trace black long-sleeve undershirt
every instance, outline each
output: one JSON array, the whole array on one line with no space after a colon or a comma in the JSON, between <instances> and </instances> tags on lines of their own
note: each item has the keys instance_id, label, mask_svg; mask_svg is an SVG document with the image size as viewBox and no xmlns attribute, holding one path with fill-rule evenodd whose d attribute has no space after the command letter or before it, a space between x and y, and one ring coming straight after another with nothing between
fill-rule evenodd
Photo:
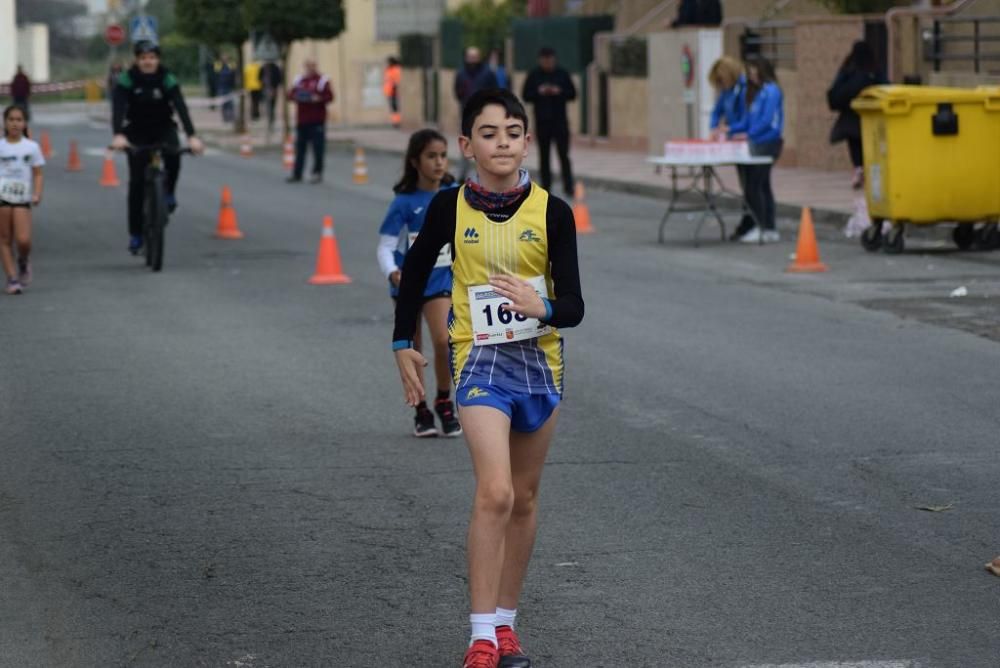
<instances>
[{"instance_id":1,"label":"black long-sleeve undershirt","mask_svg":"<svg viewBox=\"0 0 1000 668\"><path fill-rule=\"evenodd\" d=\"M457 198L461 190L456 188L440 192L430 203L423 226L415 241L406 254L396 307L393 341L409 341L413 338L426 284L442 247L454 241L457 223ZM556 328L566 328L578 325L584 317L584 304L581 290L576 242L576 232L572 209L562 200L550 194L546 214L547 243L554 296L549 302L551 306L551 316L541 321ZM511 217L523 203L523 199L508 209L497 212L504 217ZM454 260L456 249L453 243L452 254Z\"/></svg>"}]
</instances>

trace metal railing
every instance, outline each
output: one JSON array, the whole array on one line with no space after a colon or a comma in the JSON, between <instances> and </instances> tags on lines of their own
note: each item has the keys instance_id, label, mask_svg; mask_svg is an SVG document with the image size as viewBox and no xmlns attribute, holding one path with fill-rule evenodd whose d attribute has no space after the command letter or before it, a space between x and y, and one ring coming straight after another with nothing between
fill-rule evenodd
<instances>
[{"instance_id":1,"label":"metal railing","mask_svg":"<svg viewBox=\"0 0 1000 668\"><path fill-rule=\"evenodd\" d=\"M795 55L796 42L794 34L795 23L788 21L772 21L758 24L746 24L744 31L740 38L741 57L745 59L751 55L758 55L767 59L777 67L795 69Z\"/></svg>"},{"instance_id":2,"label":"metal railing","mask_svg":"<svg viewBox=\"0 0 1000 668\"><path fill-rule=\"evenodd\" d=\"M980 74L985 63L1000 63L1000 47L991 46L1000 43L1000 16L957 17L959 16L935 18L930 30L924 32L925 60L932 62L934 71L939 72L946 61L971 63L975 73Z\"/></svg>"}]
</instances>

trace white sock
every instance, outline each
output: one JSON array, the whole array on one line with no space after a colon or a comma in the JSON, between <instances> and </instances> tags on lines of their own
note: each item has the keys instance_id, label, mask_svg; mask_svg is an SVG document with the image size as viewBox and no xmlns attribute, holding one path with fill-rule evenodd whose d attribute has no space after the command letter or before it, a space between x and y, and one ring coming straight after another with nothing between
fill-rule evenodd
<instances>
[{"instance_id":1,"label":"white sock","mask_svg":"<svg viewBox=\"0 0 1000 668\"><path fill-rule=\"evenodd\" d=\"M496 611L496 626L508 626L514 629L517 612L517 609L505 609L497 606Z\"/></svg>"},{"instance_id":2,"label":"white sock","mask_svg":"<svg viewBox=\"0 0 1000 668\"><path fill-rule=\"evenodd\" d=\"M476 640L488 640L498 647L498 642L496 637L495 626L496 615L492 613L477 614L473 613L469 617L471 628L471 634L470 647Z\"/></svg>"}]
</instances>

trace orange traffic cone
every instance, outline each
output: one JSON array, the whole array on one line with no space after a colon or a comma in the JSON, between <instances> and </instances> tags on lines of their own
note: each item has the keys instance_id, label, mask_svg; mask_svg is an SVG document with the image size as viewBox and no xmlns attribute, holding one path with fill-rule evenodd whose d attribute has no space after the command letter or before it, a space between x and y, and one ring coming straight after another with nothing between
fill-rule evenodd
<instances>
[{"instance_id":1,"label":"orange traffic cone","mask_svg":"<svg viewBox=\"0 0 1000 668\"><path fill-rule=\"evenodd\" d=\"M295 157L293 140L291 135L288 135L285 140L283 148L283 166L286 171L290 171L293 169Z\"/></svg>"},{"instance_id":2,"label":"orange traffic cone","mask_svg":"<svg viewBox=\"0 0 1000 668\"><path fill-rule=\"evenodd\" d=\"M574 190L574 196L573 211L577 234L590 234L596 231L592 225L588 206L585 201L585 189L582 181L577 181Z\"/></svg>"},{"instance_id":3,"label":"orange traffic cone","mask_svg":"<svg viewBox=\"0 0 1000 668\"><path fill-rule=\"evenodd\" d=\"M105 155L100 185L106 187L116 187L120 185L119 179L116 174L114 159L112 152L108 150Z\"/></svg>"},{"instance_id":4,"label":"orange traffic cone","mask_svg":"<svg viewBox=\"0 0 1000 668\"><path fill-rule=\"evenodd\" d=\"M307 281L314 285L347 284L352 282L351 278L342 273L340 255L333 227L333 220L331 216L324 216L323 229L319 247L315 274Z\"/></svg>"},{"instance_id":5,"label":"orange traffic cone","mask_svg":"<svg viewBox=\"0 0 1000 668\"><path fill-rule=\"evenodd\" d=\"M47 161L53 156L51 141L48 131L42 131L40 138L40 146L43 156Z\"/></svg>"},{"instance_id":6,"label":"orange traffic cone","mask_svg":"<svg viewBox=\"0 0 1000 668\"><path fill-rule=\"evenodd\" d=\"M67 167L67 171L81 171L83 169L79 153L78 145L76 141L71 141L69 151Z\"/></svg>"},{"instance_id":7,"label":"orange traffic cone","mask_svg":"<svg viewBox=\"0 0 1000 668\"><path fill-rule=\"evenodd\" d=\"M827 266L821 262L810 208L804 206L801 216L796 255L794 261L787 267L786 272L809 273L824 272L828 270Z\"/></svg>"},{"instance_id":8,"label":"orange traffic cone","mask_svg":"<svg viewBox=\"0 0 1000 668\"><path fill-rule=\"evenodd\" d=\"M240 155L245 158L253 157L253 146L251 138L248 132L241 137L240 151Z\"/></svg>"},{"instance_id":9,"label":"orange traffic cone","mask_svg":"<svg viewBox=\"0 0 1000 668\"><path fill-rule=\"evenodd\" d=\"M353 182L360 185L368 183L368 171L365 156L364 149L360 147L356 148L353 172Z\"/></svg>"},{"instance_id":10,"label":"orange traffic cone","mask_svg":"<svg viewBox=\"0 0 1000 668\"><path fill-rule=\"evenodd\" d=\"M242 239L245 235L238 229L237 217L236 213L232 206L232 195L229 186L222 186L221 203L217 228L215 236L221 239Z\"/></svg>"}]
</instances>

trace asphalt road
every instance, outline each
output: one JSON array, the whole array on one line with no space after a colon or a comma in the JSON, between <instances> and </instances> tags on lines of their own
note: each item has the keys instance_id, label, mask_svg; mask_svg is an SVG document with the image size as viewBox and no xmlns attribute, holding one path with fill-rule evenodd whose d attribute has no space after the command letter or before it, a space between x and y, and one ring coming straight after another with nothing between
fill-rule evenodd
<instances>
[{"instance_id":1,"label":"asphalt road","mask_svg":"<svg viewBox=\"0 0 1000 668\"><path fill-rule=\"evenodd\" d=\"M125 252L124 189L97 188L105 132L73 118L39 114L59 152L47 170L47 199L36 213L35 283L24 296L0 300L0 667L96 666L458 666L467 634L463 543L473 479L460 441L414 440L390 351L391 306L373 254L398 158L371 156L372 184L352 186L348 152L333 154L324 186L283 184L279 156L185 158L178 213L168 229L165 271L155 276ZM542 488L542 527L519 619L523 639L539 668L813 666L817 668L996 668L1000 663L998 580L982 565L1000 551L1000 371L1000 254L951 253L930 235L904 256L868 255L831 227L819 230L828 275L786 275L794 221L784 221L786 242L761 248L711 243L692 248L689 223L673 225L666 245L654 242L660 201L592 191L589 205L599 233L579 241L587 316L581 327L566 333L568 395ZM308 286L324 214L333 216L350 286ZM231 185L244 241L212 239L221 186ZM84 146L85 173L63 170L69 138ZM970 296L948 299L963 284Z\"/></svg>"}]
</instances>

